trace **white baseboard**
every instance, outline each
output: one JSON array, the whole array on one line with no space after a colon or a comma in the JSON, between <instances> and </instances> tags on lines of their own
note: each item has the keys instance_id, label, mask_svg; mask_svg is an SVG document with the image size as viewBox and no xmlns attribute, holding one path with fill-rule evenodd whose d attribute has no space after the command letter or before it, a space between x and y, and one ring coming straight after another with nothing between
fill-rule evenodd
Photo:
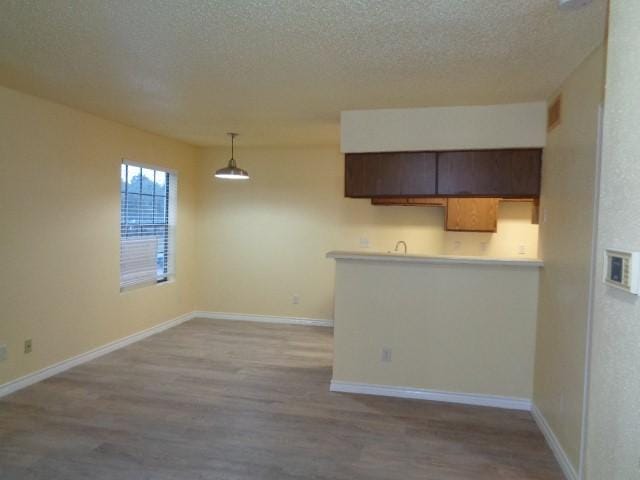
<instances>
[{"instance_id":1,"label":"white baseboard","mask_svg":"<svg viewBox=\"0 0 640 480\"><path fill-rule=\"evenodd\" d=\"M481 406L487 406L508 409L530 411L532 402L528 399L478 394L472 394L442 391L405 387L347 382L331 380L330 391L335 392L351 393L395 397L454 403Z\"/></svg>"},{"instance_id":2,"label":"white baseboard","mask_svg":"<svg viewBox=\"0 0 640 480\"><path fill-rule=\"evenodd\" d=\"M114 351L180 324L193 318L193 311L164 322L147 329L117 340L49 366L4 384L0 385L0 398L64 371Z\"/></svg>"},{"instance_id":3,"label":"white baseboard","mask_svg":"<svg viewBox=\"0 0 640 480\"><path fill-rule=\"evenodd\" d=\"M274 316L268 315L246 314L223 312L195 311L192 314L192 318L200 318L239 321L243 321L269 323L314 326L329 327L333 327L333 320L323 319L317 319L302 317Z\"/></svg>"},{"instance_id":4,"label":"white baseboard","mask_svg":"<svg viewBox=\"0 0 640 480\"><path fill-rule=\"evenodd\" d=\"M578 476L576 470L544 416L534 403L532 405L531 413L538 427L542 432L549 446L553 452L567 480L578 480Z\"/></svg>"}]
</instances>

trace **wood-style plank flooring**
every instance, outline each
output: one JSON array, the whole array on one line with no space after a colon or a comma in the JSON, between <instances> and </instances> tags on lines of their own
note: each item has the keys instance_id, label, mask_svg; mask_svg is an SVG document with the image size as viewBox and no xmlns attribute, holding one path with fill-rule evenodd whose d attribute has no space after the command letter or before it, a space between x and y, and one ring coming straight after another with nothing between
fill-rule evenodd
<instances>
[{"instance_id":1,"label":"wood-style plank flooring","mask_svg":"<svg viewBox=\"0 0 640 480\"><path fill-rule=\"evenodd\" d=\"M207 320L197 319L75 368L0 400L0 479L93 480L205 480L381 479L434 480L563 479L557 465L529 413L441 403L333 393L328 391L331 376L332 330L324 328Z\"/></svg>"}]
</instances>

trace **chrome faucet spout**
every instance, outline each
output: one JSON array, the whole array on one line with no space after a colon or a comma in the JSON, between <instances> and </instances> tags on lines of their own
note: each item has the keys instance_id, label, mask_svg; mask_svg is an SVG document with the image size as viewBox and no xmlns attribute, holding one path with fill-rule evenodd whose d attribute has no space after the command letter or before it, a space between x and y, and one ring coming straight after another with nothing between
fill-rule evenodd
<instances>
[{"instance_id":1,"label":"chrome faucet spout","mask_svg":"<svg viewBox=\"0 0 640 480\"><path fill-rule=\"evenodd\" d=\"M401 245L403 246L404 254L405 256L407 253L407 246L406 242L401 240L397 242L394 251L397 252L398 252L399 246Z\"/></svg>"}]
</instances>

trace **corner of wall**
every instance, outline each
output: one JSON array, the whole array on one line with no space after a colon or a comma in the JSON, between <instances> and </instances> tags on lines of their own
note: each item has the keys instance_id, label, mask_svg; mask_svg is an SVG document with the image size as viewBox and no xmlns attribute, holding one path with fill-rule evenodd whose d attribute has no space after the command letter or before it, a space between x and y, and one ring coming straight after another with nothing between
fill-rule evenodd
<instances>
[{"instance_id":1,"label":"corner of wall","mask_svg":"<svg viewBox=\"0 0 640 480\"><path fill-rule=\"evenodd\" d=\"M583 429L583 410L592 260L594 237L594 199L596 187L599 111L602 100L604 83L604 46L600 46L591 53L563 83L551 99L562 93L562 123L549 133L543 161L539 254L546 264L540 276L534 383L534 403L544 431L561 464L570 463L572 471L578 471Z\"/></svg>"}]
</instances>

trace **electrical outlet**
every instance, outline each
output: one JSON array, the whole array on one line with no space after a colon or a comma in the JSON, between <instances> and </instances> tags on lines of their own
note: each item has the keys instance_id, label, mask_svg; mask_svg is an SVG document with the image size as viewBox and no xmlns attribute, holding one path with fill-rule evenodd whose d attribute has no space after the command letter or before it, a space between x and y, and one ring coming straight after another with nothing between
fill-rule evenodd
<instances>
[{"instance_id":1,"label":"electrical outlet","mask_svg":"<svg viewBox=\"0 0 640 480\"><path fill-rule=\"evenodd\" d=\"M518 254L522 255L526 254L526 246L524 245L519 245L518 248Z\"/></svg>"},{"instance_id":2,"label":"electrical outlet","mask_svg":"<svg viewBox=\"0 0 640 480\"><path fill-rule=\"evenodd\" d=\"M461 245L461 241L458 240L453 242L453 250L456 251L460 249Z\"/></svg>"},{"instance_id":3,"label":"electrical outlet","mask_svg":"<svg viewBox=\"0 0 640 480\"><path fill-rule=\"evenodd\" d=\"M32 352L32 339L28 339L24 341L24 353L27 354Z\"/></svg>"},{"instance_id":4,"label":"electrical outlet","mask_svg":"<svg viewBox=\"0 0 640 480\"><path fill-rule=\"evenodd\" d=\"M392 360L392 349L387 347L383 347L381 353L381 361L384 362L391 362Z\"/></svg>"},{"instance_id":5,"label":"electrical outlet","mask_svg":"<svg viewBox=\"0 0 640 480\"><path fill-rule=\"evenodd\" d=\"M370 239L364 236L359 238L359 244L360 248L368 249L371 245L370 244Z\"/></svg>"},{"instance_id":6,"label":"electrical outlet","mask_svg":"<svg viewBox=\"0 0 640 480\"><path fill-rule=\"evenodd\" d=\"M298 294L294 294L292 297L292 304L296 305L300 303L300 295Z\"/></svg>"},{"instance_id":7,"label":"electrical outlet","mask_svg":"<svg viewBox=\"0 0 640 480\"><path fill-rule=\"evenodd\" d=\"M3 361L7 359L7 346L4 344L0 344L0 361Z\"/></svg>"},{"instance_id":8,"label":"electrical outlet","mask_svg":"<svg viewBox=\"0 0 640 480\"><path fill-rule=\"evenodd\" d=\"M481 252L485 253L487 251L488 247L488 243L486 242L481 242L480 244L480 248Z\"/></svg>"}]
</instances>

